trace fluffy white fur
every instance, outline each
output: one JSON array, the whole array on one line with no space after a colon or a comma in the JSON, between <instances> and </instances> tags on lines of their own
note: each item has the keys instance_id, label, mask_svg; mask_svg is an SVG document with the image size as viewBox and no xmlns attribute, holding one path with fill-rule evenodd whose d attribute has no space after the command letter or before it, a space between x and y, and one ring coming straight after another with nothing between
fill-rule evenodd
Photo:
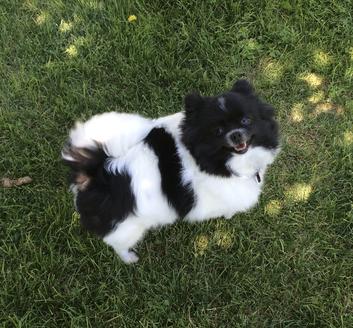
<instances>
[{"instance_id":1,"label":"fluffy white fur","mask_svg":"<svg viewBox=\"0 0 353 328\"><path fill-rule=\"evenodd\" d=\"M213 176L201 171L190 153L180 141L179 125L185 114L179 113L154 120L144 118L137 115L113 113L106 113L95 116L85 123L80 123L72 130L70 135L71 143L77 147L95 147L97 142L102 144L107 153L112 157L106 165L106 169L112 172L121 172L126 169L130 174L132 179L132 187L136 200L136 214L130 216L117 226L117 228L103 239L107 244L111 245L124 262L129 263L137 262L138 258L134 252L130 251L143 236L148 229L175 222L177 218L177 213L169 204L161 189L161 179L158 167L158 159L152 150L142 141L153 127L163 127L174 136L183 167L183 180L192 184L195 195L195 205L184 219L193 222L219 217L231 218L235 213L248 210L257 203L261 190L266 169L273 161L277 153L261 147L250 148L246 154L240 155L235 154L228 162L228 166L234 174L231 178ZM255 176L258 171L261 176L261 182L256 181Z\"/></svg>"},{"instance_id":2,"label":"fluffy white fur","mask_svg":"<svg viewBox=\"0 0 353 328\"><path fill-rule=\"evenodd\" d=\"M75 147L82 148L95 148L97 143L103 145L105 152L112 157L118 157L125 154L132 147L145 138L148 133L153 127L153 121L135 114L108 112L98 115L96 115L84 123L77 122L75 128L70 131L70 138L71 142ZM62 158L69 160L74 160L63 151Z\"/></svg>"}]
</instances>

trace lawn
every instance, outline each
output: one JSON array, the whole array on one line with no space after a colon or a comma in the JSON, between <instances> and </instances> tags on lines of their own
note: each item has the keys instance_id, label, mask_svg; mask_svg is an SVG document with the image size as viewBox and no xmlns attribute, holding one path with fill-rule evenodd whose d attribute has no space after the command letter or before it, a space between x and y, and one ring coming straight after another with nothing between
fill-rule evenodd
<instances>
[{"instance_id":1,"label":"lawn","mask_svg":"<svg viewBox=\"0 0 353 328\"><path fill-rule=\"evenodd\" d=\"M0 327L349 327L353 327L353 26L352 0L296 1L155 0L115 1L81 0L2 0L0 6L0 178L30 176L33 180L31 184L10 188L0 188ZM241 76L250 79L260 94L276 108L282 131L282 153L268 173L263 194L257 207L228 221L218 219L193 226L182 222L149 234L139 247L140 263L132 266L125 266L110 248L81 229L66 182L67 171L60 161L60 150L74 121L107 111L135 112L152 117L173 113L182 109L184 95L196 89L205 95L217 94L231 87L233 81ZM129 15L136 15L137 20L128 22Z\"/></svg>"}]
</instances>

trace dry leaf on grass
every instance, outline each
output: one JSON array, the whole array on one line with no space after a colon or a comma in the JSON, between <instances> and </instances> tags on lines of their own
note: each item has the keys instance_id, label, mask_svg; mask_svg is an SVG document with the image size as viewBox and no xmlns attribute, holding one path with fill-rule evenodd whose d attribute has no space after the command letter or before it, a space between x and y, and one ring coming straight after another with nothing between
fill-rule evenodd
<instances>
[{"instance_id":1,"label":"dry leaf on grass","mask_svg":"<svg viewBox=\"0 0 353 328\"><path fill-rule=\"evenodd\" d=\"M25 184L31 183L33 179L28 176L25 177L22 177L17 179L3 178L1 180L1 185L6 188L10 188L15 186L19 186Z\"/></svg>"}]
</instances>

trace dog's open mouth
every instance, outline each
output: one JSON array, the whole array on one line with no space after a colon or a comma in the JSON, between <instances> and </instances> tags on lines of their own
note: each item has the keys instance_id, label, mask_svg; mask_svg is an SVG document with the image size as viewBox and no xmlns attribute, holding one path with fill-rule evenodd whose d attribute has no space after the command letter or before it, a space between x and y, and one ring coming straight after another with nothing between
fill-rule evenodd
<instances>
[{"instance_id":1,"label":"dog's open mouth","mask_svg":"<svg viewBox=\"0 0 353 328\"><path fill-rule=\"evenodd\" d=\"M233 148L235 152L239 154L243 154L246 153L249 147L249 143L248 143L244 141L244 142L239 143L234 145Z\"/></svg>"},{"instance_id":2,"label":"dog's open mouth","mask_svg":"<svg viewBox=\"0 0 353 328\"><path fill-rule=\"evenodd\" d=\"M254 136L252 135L245 135L244 133L244 135L240 137L236 135L237 138L231 138L231 136L228 138L227 143L225 146L228 150L229 151L236 154L244 154L248 151L251 144Z\"/></svg>"}]
</instances>

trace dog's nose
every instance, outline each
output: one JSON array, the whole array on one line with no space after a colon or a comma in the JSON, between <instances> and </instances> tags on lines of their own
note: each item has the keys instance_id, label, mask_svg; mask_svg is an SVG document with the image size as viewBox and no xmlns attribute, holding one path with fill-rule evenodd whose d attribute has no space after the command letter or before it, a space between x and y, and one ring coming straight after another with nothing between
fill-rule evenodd
<instances>
[{"instance_id":1,"label":"dog's nose","mask_svg":"<svg viewBox=\"0 0 353 328\"><path fill-rule=\"evenodd\" d=\"M234 130L229 136L230 140L234 143L237 144L242 142L246 139L245 136L245 132L241 130Z\"/></svg>"}]
</instances>

